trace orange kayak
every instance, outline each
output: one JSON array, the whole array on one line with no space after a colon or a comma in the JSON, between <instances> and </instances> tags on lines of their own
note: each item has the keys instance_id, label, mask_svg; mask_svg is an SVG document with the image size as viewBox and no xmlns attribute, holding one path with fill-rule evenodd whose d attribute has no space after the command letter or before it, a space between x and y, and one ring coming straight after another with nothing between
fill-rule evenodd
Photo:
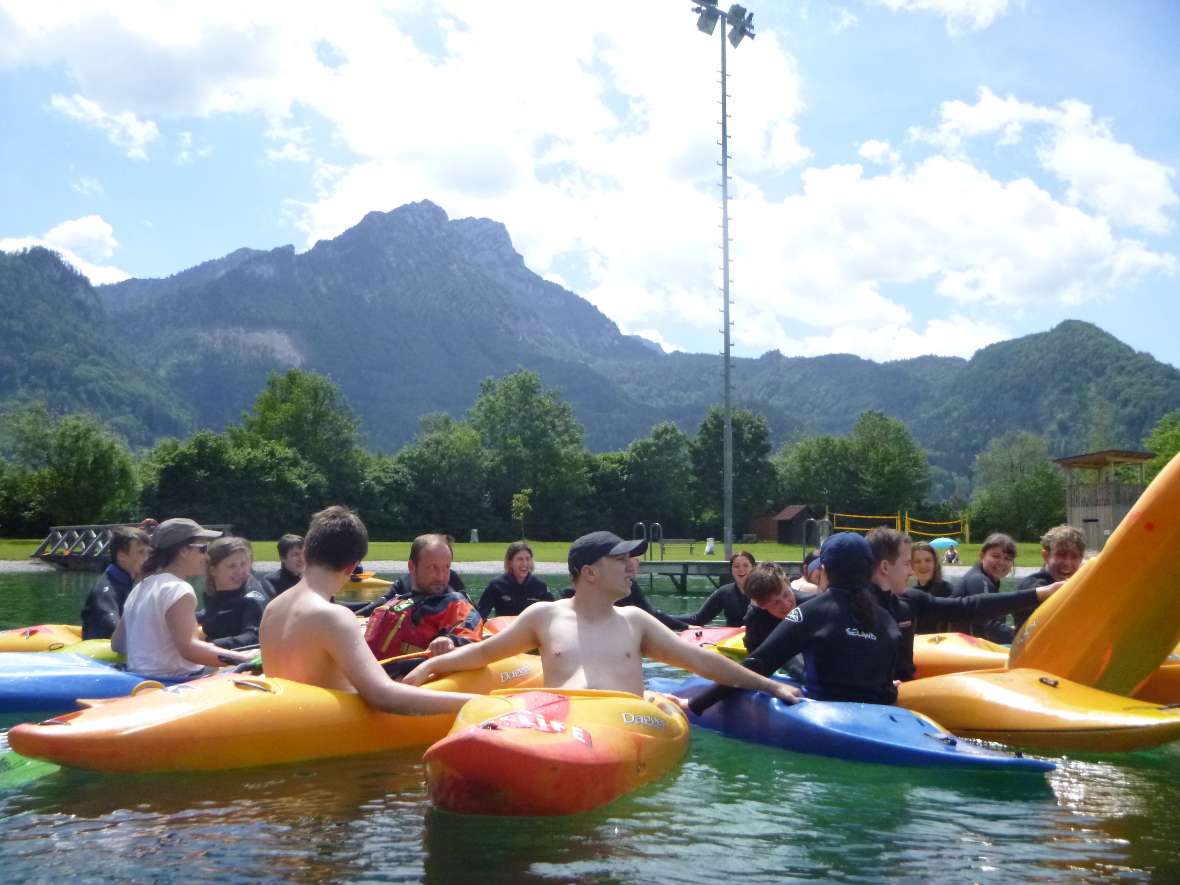
<instances>
[{"instance_id":1,"label":"orange kayak","mask_svg":"<svg viewBox=\"0 0 1180 885\"><path fill-rule=\"evenodd\" d=\"M1138 749L1155 746L1180 738L1180 710L1169 709L1153 703L1108 693L1036 670L1014 669L955 673L900 683L898 705L930 717L955 735L1045 750L1099 752Z\"/></svg>"},{"instance_id":2,"label":"orange kayak","mask_svg":"<svg viewBox=\"0 0 1180 885\"><path fill-rule=\"evenodd\" d=\"M913 656L916 674L915 679L965 671L1003 668L1007 666L1008 650L1005 646L963 633L936 633L932 634L919 634L914 637Z\"/></svg>"},{"instance_id":3,"label":"orange kayak","mask_svg":"<svg viewBox=\"0 0 1180 885\"><path fill-rule=\"evenodd\" d=\"M33 652L62 650L66 647L82 641L82 630L80 626L59 624L43 624L33 626L16 628L0 631L0 652Z\"/></svg>"},{"instance_id":4,"label":"orange kayak","mask_svg":"<svg viewBox=\"0 0 1180 885\"><path fill-rule=\"evenodd\" d=\"M450 734L429 748L424 756L431 799L438 807L458 813L501 815L557 815L585 811L602 806L666 774L685 755L690 728L679 707L659 694L649 693L643 698L626 692L550 689L507 691L470 701L461 709Z\"/></svg>"},{"instance_id":5,"label":"orange kayak","mask_svg":"<svg viewBox=\"0 0 1180 885\"><path fill-rule=\"evenodd\" d=\"M1042 669L1085 685L1122 695L1130 694L1159 668L1180 640L1180 490L1180 456L1176 456L1157 475L1107 541L1100 555L1086 563L1062 588L1032 613L1011 644L1009 667Z\"/></svg>"},{"instance_id":6,"label":"orange kayak","mask_svg":"<svg viewBox=\"0 0 1180 885\"><path fill-rule=\"evenodd\" d=\"M106 771L139 772L230 769L354 755L428 744L446 735L455 715L406 716L375 711L356 694L317 687L279 678L221 674L105 702L81 702L89 708L34 724L17 725L7 734L12 748L23 755L76 767ZM480 693L506 686L540 685L543 678L539 657L517 655L480 670L460 672L429 684L435 689Z\"/></svg>"}]
</instances>

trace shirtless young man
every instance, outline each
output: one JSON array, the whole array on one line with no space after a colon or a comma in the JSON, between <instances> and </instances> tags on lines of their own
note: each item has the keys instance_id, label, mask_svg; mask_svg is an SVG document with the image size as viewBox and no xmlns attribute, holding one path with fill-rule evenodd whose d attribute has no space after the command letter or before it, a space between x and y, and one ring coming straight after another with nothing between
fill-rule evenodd
<instances>
[{"instance_id":1,"label":"shirtless young man","mask_svg":"<svg viewBox=\"0 0 1180 885\"><path fill-rule=\"evenodd\" d=\"M314 515L304 542L305 570L300 581L268 604L260 625L260 644L267 675L338 690L356 691L369 705L385 712L422 715L454 712L472 698L471 694L437 691L396 683L389 678L366 644L353 612L328 600L348 581L355 565L363 559L368 549L367 529L356 514L341 506L332 506Z\"/></svg>"},{"instance_id":2,"label":"shirtless young man","mask_svg":"<svg viewBox=\"0 0 1180 885\"><path fill-rule=\"evenodd\" d=\"M682 641L650 614L634 607L617 607L613 604L630 591L627 567L629 557L644 552L646 541L624 541L610 532L596 532L577 539L571 546L567 562L576 592L572 598L530 605L506 630L480 642L425 660L404 680L416 686L444 674L476 667L537 647L541 652L546 687L618 690L643 695L642 657L646 656L738 688L765 691L791 704L799 698L796 689L754 673L719 654Z\"/></svg>"}]
</instances>

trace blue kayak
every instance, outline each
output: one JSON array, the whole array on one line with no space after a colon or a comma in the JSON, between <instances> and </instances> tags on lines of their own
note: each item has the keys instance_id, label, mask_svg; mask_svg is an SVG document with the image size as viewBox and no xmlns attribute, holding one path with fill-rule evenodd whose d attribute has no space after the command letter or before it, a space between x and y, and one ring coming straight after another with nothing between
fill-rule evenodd
<instances>
[{"instance_id":1,"label":"blue kayak","mask_svg":"<svg viewBox=\"0 0 1180 885\"><path fill-rule=\"evenodd\" d=\"M116 669L109 664L84 656L64 653L52 654L9 653L0 653L0 713L19 713L32 712L57 713L75 709L79 698L100 699L127 696L139 684L150 678Z\"/></svg>"},{"instance_id":2,"label":"blue kayak","mask_svg":"<svg viewBox=\"0 0 1180 885\"><path fill-rule=\"evenodd\" d=\"M871 704L806 700L792 706L761 692L739 691L699 715L689 714L692 724L717 731L731 737L793 751L856 761L904 766L1015 770L1043 772L1054 770L1053 762L993 750L953 737L932 720L900 707ZM697 676L684 680L657 678L647 680L648 689L691 699L713 684Z\"/></svg>"}]
</instances>

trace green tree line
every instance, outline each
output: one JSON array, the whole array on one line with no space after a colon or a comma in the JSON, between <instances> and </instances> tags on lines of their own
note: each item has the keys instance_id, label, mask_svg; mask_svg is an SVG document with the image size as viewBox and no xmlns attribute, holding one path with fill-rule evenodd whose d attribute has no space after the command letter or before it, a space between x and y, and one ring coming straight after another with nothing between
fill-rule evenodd
<instances>
[{"instance_id":1,"label":"green tree line","mask_svg":"<svg viewBox=\"0 0 1180 885\"><path fill-rule=\"evenodd\" d=\"M486 538L566 538L603 525L627 535L634 521L661 522L666 536L720 536L723 416L717 408L707 414L694 436L664 422L620 452L592 453L584 446L582 426L556 390L544 387L536 374L525 371L486 381L464 419L434 413L421 418L419 434L394 455L374 454L364 447L359 423L340 389L321 374L294 370L271 376L250 411L223 432L200 431L184 439L164 439L148 450L133 455L123 438L87 414L54 415L42 404L5 412L0 429L0 534L35 537L53 526L184 514L201 521L232 524L242 533L260 539L303 528L312 512L332 502L356 507L376 537L405 538L430 529L464 537L474 527ZM878 411L863 412L849 435L800 438L772 454L767 419L743 408L734 412L734 517L738 533L753 519L789 503L807 503L844 511L882 513L908 509L928 518L968 513L977 533L1000 529L1030 540L1064 517L1062 480L1043 437L1020 432L995 439L977 459L972 500L927 501L932 476L927 457L903 423ZM1180 445L1180 413L1170 413L1148 435L1160 468Z\"/></svg>"}]
</instances>

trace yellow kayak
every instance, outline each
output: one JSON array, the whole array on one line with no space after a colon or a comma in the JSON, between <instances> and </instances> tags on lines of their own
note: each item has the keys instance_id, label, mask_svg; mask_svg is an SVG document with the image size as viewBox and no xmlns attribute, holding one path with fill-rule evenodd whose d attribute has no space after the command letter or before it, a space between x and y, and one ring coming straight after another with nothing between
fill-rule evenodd
<instances>
[{"instance_id":1,"label":"yellow kayak","mask_svg":"<svg viewBox=\"0 0 1180 885\"><path fill-rule=\"evenodd\" d=\"M745 659L748 655L745 643L745 631L742 627L741 632L717 642L713 646L714 650L734 660L739 662Z\"/></svg>"},{"instance_id":2,"label":"yellow kayak","mask_svg":"<svg viewBox=\"0 0 1180 885\"><path fill-rule=\"evenodd\" d=\"M367 589L386 589L392 586L393 582L376 577L374 572L362 572L352 576L342 589L345 591Z\"/></svg>"},{"instance_id":3,"label":"yellow kayak","mask_svg":"<svg viewBox=\"0 0 1180 885\"><path fill-rule=\"evenodd\" d=\"M450 734L429 748L424 756L431 799L440 808L462 813L504 815L555 815L594 809L663 776L683 757L689 741L689 725L679 707L661 695L649 692L644 698L625 692L553 689L513 690L470 701L460 710Z\"/></svg>"},{"instance_id":4,"label":"yellow kayak","mask_svg":"<svg viewBox=\"0 0 1180 885\"><path fill-rule=\"evenodd\" d=\"M34 652L59 650L82 641L82 628L77 625L51 624L34 625L0 631L0 652Z\"/></svg>"},{"instance_id":5,"label":"yellow kayak","mask_svg":"<svg viewBox=\"0 0 1180 885\"><path fill-rule=\"evenodd\" d=\"M1180 640L1180 496L1180 456L1176 456L1158 474L1108 540L1100 556L1086 563L1060 590L1034 611L1017 635L1010 650L1009 667L1045 670L1082 684L1118 694L1130 694L1162 664Z\"/></svg>"},{"instance_id":6,"label":"yellow kayak","mask_svg":"<svg viewBox=\"0 0 1180 885\"><path fill-rule=\"evenodd\" d=\"M455 715L408 716L376 712L354 693L326 689L282 679L234 674L221 674L105 702L84 702L93 706L39 723L15 726L8 734L11 747L23 755L81 768L106 771L139 772L230 769L353 755L428 744L446 735ZM523 655L503 660L481 670L458 673L431 683L430 687L442 690L482 693L502 687L540 685L543 679L540 659Z\"/></svg>"},{"instance_id":7,"label":"yellow kayak","mask_svg":"<svg viewBox=\"0 0 1180 885\"><path fill-rule=\"evenodd\" d=\"M1006 668L1008 658L1008 647L964 633L936 633L932 634L919 634L914 637L913 654L916 678L922 678L964 671Z\"/></svg>"},{"instance_id":8,"label":"yellow kayak","mask_svg":"<svg viewBox=\"0 0 1180 885\"><path fill-rule=\"evenodd\" d=\"M1153 703L1108 693L1036 670L1016 669L956 673L905 682L899 686L898 705L932 718L955 735L1047 750L1103 752L1151 747L1180 738L1180 710L1167 709Z\"/></svg>"}]
</instances>

